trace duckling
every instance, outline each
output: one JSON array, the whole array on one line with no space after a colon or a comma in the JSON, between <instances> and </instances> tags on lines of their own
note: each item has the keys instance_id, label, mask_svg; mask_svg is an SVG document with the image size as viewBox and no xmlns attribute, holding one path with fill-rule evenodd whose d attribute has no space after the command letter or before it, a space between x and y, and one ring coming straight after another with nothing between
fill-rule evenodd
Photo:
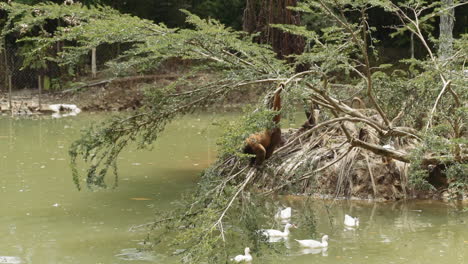
<instances>
[{"instance_id":1,"label":"duckling","mask_svg":"<svg viewBox=\"0 0 468 264\"><path fill-rule=\"evenodd\" d=\"M244 253L244 255L238 255L230 260L233 261L237 263L243 262L247 262L248 263L252 261L252 254L251 256L249 247L246 247Z\"/></svg>"}]
</instances>

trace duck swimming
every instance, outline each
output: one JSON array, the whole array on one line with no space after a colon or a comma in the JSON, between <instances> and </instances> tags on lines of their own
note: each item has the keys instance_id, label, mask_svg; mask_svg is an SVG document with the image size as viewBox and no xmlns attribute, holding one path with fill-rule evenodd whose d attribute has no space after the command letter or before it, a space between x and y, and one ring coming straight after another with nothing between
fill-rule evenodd
<instances>
[{"instance_id":1,"label":"duck swimming","mask_svg":"<svg viewBox=\"0 0 468 264\"><path fill-rule=\"evenodd\" d=\"M324 235L322 238L322 242L310 239L310 240L296 240L301 246L311 248L324 248L328 246L328 235Z\"/></svg>"}]
</instances>

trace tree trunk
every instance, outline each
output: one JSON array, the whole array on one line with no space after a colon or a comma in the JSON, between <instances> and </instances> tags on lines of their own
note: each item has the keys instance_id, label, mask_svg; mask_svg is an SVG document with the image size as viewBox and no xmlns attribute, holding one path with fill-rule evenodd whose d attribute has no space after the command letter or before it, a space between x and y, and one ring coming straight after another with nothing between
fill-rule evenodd
<instances>
[{"instance_id":1,"label":"tree trunk","mask_svg":"<svg viewBox=\"0 0 468 264\"><path fill-rule=\"evenodd\" d=\"M411 33L410 38L410 45L411 43L410 48L411 57L413 60L415 56L414 51L414 35L415 34Z\"/></svg>"},{"instance_id":2,"label":"tree trunk","mask_svg":"<svg viewBox=\"0 0 468 264\"><path fill-rule=\"evenodd\" d=\"M269 24L285 24L300 25L300 14L287 9L288 6L296 6L298 0L247 0L243 18L243 29L250 33L256 33L260 32L260 36L256 40L260 43L267 43L272 45L278 56L282 58L291 54L298 54L302 53L304 49L305 41L303 37L290 34L277 29L271 28Z\"/></svg>"},{"instance_id":3,"label":"tree trunk","mask_svg":"<svg viewBox=\"0 0 468 264\"><path fill-rule=\"evenodd\" d=\"M43 81L43 77L39 72L38 79L38 88L39 92L38 97L38 102L39 110L43 109L42 108L42 93Z\"/></svg>"},{"instance_id":4,"label":"tree trunk","mask_svg":"<svg viewBox=\"0 0 468 264\"><path fill-rule=\"evenodd\" d=\"M438 51L440 59L444 60L448 58L452 52L453 38L452 33L454 26L454 9L452 8L445 12L440 16L440 20L439 49ZM453 0L443 0L442 8L446 9L453 6Z\"/></svg>"},{"instance_id":5,"label":"tree trunk","mask_svg":"<svg viewBox=\"0 0 468 264\"><path fill-rule=\"evenodd\" d=\"M8 75L8 92L9 104L9 108L11 114L12 112L12 107L13 109L12 102L12 76L9 72Z\"/></svg>"},{"instance_id":6,"label":"tree trunk","mask_svg":"<svg viewBox=\"0 0 468 264\"><path fill-rule=\"evenodd\" d=\"M96 48L92 48L92 54L91 63L92 77L95 78L96 78L97 74L96 56Z\"/></svg>"},{"instance_id":7,"label":"tree trunk","mask_svg":"<svg viewBox=\"0 0 468 264\"><path fill-rule=\"evenodd\" d=\"M8 62L8 61L7 43L5 39L3 44L4 44L2 52L4 56L3 57L4 60L2 64L3 64L3 69L2 69L5 74L4 82L5 86L5 92L9 91L9 77L11 73L10 70Z\"/></svg>"}]
</instances>

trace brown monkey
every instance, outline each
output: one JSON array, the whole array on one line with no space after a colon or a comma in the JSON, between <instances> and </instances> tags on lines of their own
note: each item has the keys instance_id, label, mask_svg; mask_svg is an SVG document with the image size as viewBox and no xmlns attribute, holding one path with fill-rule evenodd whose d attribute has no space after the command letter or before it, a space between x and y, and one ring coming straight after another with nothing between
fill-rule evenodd
<instances>
[{"instance_id":1,"label":"brown monkey","mask_svg":"<svg viewBox=\"0 0 468 264\"><path fill-rule=\"evenodd\" d=\"M246 144L243 150L243 153L252 154L256 155L251 160L251 165L254 164L257 166L260 166L264 160L270 158L276 146L278 146L282 141L281 134L281 130L279 126L281 116L279 113L272 118L275 124L275 127L271 129L266 129L265 131L253 134L248 137L245 141ZM281 111L281 101L280 94L284 87L282 83L281 86L276 92L273 99L273 103L272 107L274 111Z\"/></svg>"},{"instance_id":2,"label":"brown monkey","mask_svg":"<svg viewBox=\"0 0 468 264\"><path fill-rule=\"evenodd\" d=\"M315 126L318 122L318 120L320 109L317 104L315 104L312 102L307 109L306 107L305 110L305 114L307 119L300 129L300 131L303 131L311 128Z\"/></svg>"}]
</instances>

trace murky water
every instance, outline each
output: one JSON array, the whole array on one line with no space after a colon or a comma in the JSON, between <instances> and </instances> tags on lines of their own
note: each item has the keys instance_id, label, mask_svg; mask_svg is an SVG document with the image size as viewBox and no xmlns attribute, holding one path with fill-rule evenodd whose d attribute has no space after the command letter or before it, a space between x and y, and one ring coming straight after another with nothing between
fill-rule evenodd
<instances>
[{"instance_id":1,"label":"murky water","mask_svg":"<svg viewBox=\"0 0 468 264\"><path fill-rule=\"evenodd\" d=\"M6 118L0 118L0 256L12 256L20 258L23 263L107 263L130 263L125 259L132 258L154 259L154 256L138 256L130 254L144 238L145 232L128 232L133 225L143 224L152 220L155 208L162 209L171 207L171 202L178 198L183 191L193 187L200 171L214 159L215 139L217 135L217 128L211 125L212 116L185 118L172 123L152 151L138 151L134 148L124 152L119 161L120 178L118 188L99 192L78 191L73 184L69 167L68 147L72 141L78 137L80 129L87 126L94 120L99 120L104 117L83 114L75 118L40 120L13 120ZM0 258L0 263L9 263L6 258ZM131 263L149 263L138 261L133 261Z\"/></svg>"},{"instance_id":2,"label":"murky water","mask_svg":"<svg viewBox=\"0 0 468 264\"><path fill-rule=\"evenodd\" d=\"M67 151L70 142L78 136L80 129L86 126L93 120L99 120L103 116L83 114L75 118L40 120L14 120L0 117L0 263L87 263L133 263L175 263L174 258L150 253L140 253L135 250L145 238L145 231L130 231L133 226L150 222L156 209L170 209L181 193L194 187L199 172L215 159L215 143L220 129L212 125L213 117L208 115L186 117L171 124L152 151L127 150L119 159L120 179L118 188L99 192L77 191L72 182ZM332 204L322 201L306 202L297 198L280 202L293 207L292 222L297 222L299 229L293 229L290 238L284 242L286 250L283 256L273 258L253 252L255 263L468 263L468 213L462 211L464 205L457 205L433 202L382 203L378 204L362 202L336 202ZM303 251L293 239L319 239L324 233L330 236L328 251L315 250ZM345 213L360 217L361 226L354 230L345 230L342 223ZM313 230L299 217L305 206L313 208L315 222ZM270 223L265 228L281 228ZM238 245L241 253L244 245Z\"/></svg>"}]
</instances>

